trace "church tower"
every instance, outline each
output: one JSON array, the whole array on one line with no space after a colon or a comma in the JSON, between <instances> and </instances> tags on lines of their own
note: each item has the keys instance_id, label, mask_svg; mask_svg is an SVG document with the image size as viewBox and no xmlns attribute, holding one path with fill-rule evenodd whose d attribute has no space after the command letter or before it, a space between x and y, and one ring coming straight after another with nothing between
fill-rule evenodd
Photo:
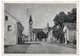
<instances>
[{"instance_id":1,"label":"church tower","mask_svg":"<svg viewBox=\"0 0 80 56\"><path fill-rule=\"evenodd\" d=\"M29 25L29 41L32 41L33 35L32 34L32 30L33 26L32 28L33 24L32 17L30 14L29 23L28 21Z\"/></svg>"},{"instance_id":2,"label":"church tower","mask_svg":"<svg viewBox=\"0 0 80 56\"><path fill-rule=\"evenodd\" d=\"M49 30L49 23L47 21L47 30Z\"/></svg>"},{"instance_id":3,"label":"church tower","mask_svg":"<svg viewBox=\"0 0 80 56\"><path fill-rule=\"evenodd\" d=\"M47 26L42 30L47 34L49 30L49 23L47 21Z\"/></svg>"},{"instance_id":4,"label":"church tower","mask_svg":"<svg viewBox=\"0 0 80 56\"><path fill-rule=\"evenodd\" d=\"M49 23L47 21L46 32L50 31L49 30Z\"/></svg>"}]
</instances>

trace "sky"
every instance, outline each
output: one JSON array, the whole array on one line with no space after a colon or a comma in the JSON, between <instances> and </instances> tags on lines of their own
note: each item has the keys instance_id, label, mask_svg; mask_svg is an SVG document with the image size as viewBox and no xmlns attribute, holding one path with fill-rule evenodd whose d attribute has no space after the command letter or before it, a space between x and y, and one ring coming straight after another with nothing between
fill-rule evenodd
<instances>
[{"instance_id":1,"label":"sky","mask_svg":"<svg viewBox=\"0 0 80 56\"><path fill-rule=\"evenodd\" d=\"M31 14L33 22L33 28L45 28L47 26L47 22L48 22L50 27L52 27L54 24L53 20L56 15L60 13L58 12L65 12L65 13L69 12L74 8L76 8L76 4L72 3L59 3L61 4L57 3L5 3L4 8L6 10L18 20L19 20L24 28L23 33L23 34L28 35L29 25L28 20L29 22L29 15Z\"/></svg>"}]
</instances>

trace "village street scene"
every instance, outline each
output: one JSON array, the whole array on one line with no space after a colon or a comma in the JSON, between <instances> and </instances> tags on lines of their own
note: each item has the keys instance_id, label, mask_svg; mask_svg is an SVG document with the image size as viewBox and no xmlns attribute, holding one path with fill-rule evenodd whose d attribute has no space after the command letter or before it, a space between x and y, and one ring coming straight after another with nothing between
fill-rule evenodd
<instances>
[{"instance_id":1,"label":"village street scene","mask_svg":"<svg viewBox=\"0 0 80 56\"><path fill-rule=\"evenodd\" d=\"M46 54L44 53L49 54L49 53L52 54L76 54L77 45L76 28L76 22L77 24L76 17L76 9L77 11L76 4L74 3L4 3L4 53L7 54L17 54L15 53L20 54L18 53L23 54Z\"/></svg>"}]
</instances>

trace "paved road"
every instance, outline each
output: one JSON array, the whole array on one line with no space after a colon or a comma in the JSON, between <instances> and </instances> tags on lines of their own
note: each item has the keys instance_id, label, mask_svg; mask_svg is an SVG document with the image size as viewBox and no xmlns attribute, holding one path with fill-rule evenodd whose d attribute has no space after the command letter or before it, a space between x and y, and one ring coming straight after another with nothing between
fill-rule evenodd
<instances>
[{"instance_id":1,"label":"paved road","mask_svg":"<svg viewBox=\"0 0 80 56\"><path fill-rule=\"evenodd\" d=\"M35 45L29 45L31 46L27 49L26 53L49 53L60 54L58 53L65 54L66 53L71 54L75 54L76 53L76 49L68 48L69 47L64 47L57 45L53 44L52 46L52 44L42 43L40 44L36 44L38 45L33 44Z\"/></svg>"},{"instance_id":2,"label":"paved road","mask_svg":"<svg viewBox=\"0 0 80 56\"><path fill-rule=\"evenodd\" d=\"M28 49L30 45L13 45L15 46L11 46L4 48L4 52L7 53L25 53L27 49Z\"/></svg>"}]
</instances>

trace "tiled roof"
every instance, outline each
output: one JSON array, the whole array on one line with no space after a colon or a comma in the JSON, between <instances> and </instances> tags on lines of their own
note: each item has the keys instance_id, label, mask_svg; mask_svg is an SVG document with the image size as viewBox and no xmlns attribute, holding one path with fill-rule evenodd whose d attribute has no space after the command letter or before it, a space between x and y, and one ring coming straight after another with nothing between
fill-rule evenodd
<instances>
[{"instance_id":1,"label":"tiled roof","mask_svg":"<svg viewBox=\"0 0 80 56\"><path fill-rule=\"evenodd\" d=\"M37 28L33 28L33 33L37 33L42 31L44 29Z\"/></svg>"},{"instance_id":2,"label":"tiled roof","mask_svg":"<svg viewBox=\"0 0 80 56\"><path fill-rule=\"evenodd\" d=\"M67 23L65 24L69 30L76 30L76 23Z\"/></svg>"}]
</instances>

